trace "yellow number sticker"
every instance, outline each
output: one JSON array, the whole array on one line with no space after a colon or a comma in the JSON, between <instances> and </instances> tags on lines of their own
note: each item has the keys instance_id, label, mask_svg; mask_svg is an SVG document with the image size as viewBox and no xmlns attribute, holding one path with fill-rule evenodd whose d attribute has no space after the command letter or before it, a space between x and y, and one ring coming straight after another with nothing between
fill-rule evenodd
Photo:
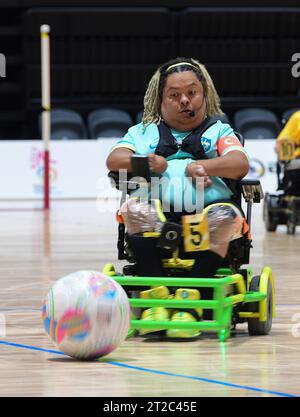
<instances>
[{"instance_id":1,"label":"yellow number sticker","mask_svg":"<svg viewBox=\"0 0 300 417\"><path fill-rule=\"evenodd\" d=\"M184 246L185 252L190 252L207 250L210 248L209 241L209 231L207 218L206 214L201 213L199 214L191 215L187 215L182 217L183 226Z\"/></svg>"},{"instance_id":2,"label":"yellow number sticker","mask_svg":"<svg viewBox=\"0 0 300 417\"><path fill-rule=\"evenodd\" d=\"M294 157L295 151L295 146L294 142L289 140L290 139L281 139L279 142L279 159L282 161L287 161L295 159L295 155Z\"/></svg>"}]
</instances>

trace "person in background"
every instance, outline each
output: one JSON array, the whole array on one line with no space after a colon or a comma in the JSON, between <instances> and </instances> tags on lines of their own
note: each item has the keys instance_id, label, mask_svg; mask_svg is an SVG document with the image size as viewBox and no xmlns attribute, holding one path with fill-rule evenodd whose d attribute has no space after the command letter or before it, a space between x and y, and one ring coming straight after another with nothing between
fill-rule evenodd
<instances>
[{"instance_id":1,"label":"person in background","mask_svg":"<svg viewBox=\"0 0 300 417\"><path fill-rule=\"evenodd\" d=\"M295 112L294 112L288 120L286 124L279 134L276 141L275 150L278 155L279 153L280 142L287 139L293 142L295 146L295 149L294 158L299 158L300 156L300 110Z\"/></svg>"},{"instance_id":2,"label":"person in background","mask_svg":"<svg viewBox=\"0 0 300 417\"><path fill-rule=\"evenodd\" d=\"M275 148L275 152L277 153L279 162L280 162L283 157L282 161L284 165L284 173L282 181L283 183L283 188L286 193L294 195L300 195L300 111L295 111L289 119L277 138ZM292 156L288 151L290 160L287 160L284 154L286 152L280 152L281 145L287 140L293 144ZM279 164L277 166L281 169Z\"/></svg>"}]
</instances>

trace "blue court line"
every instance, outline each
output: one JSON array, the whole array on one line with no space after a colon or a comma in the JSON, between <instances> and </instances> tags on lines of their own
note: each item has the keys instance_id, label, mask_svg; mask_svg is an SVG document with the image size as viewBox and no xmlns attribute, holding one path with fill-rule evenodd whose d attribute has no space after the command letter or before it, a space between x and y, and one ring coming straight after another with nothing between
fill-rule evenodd
<instances>
[{"instance_id":1,"label":"blue court line","mask_svg":"<svg viewBox=\"0 0 300 417\"><path fill-rule=\"evenodd\" d=\"M32 350L40 351L43 352L52 353L60 355L67 356L62 352L54 350L41 348L33 346L26 345L3 341L0 340L0 344L14 347L27 349Z\"/></svg>"},{"instance_id":2,"label":"blue court line","mask_svg":"<svg viewBox=\"0 0 300 417\"><path fill-rule=\"evenodd\" d=\"M235 388L254 391L264 393L270 394L278 396L289 397L299 397L296 395L290 394L274 391L264 389L241 385L205 378L181 374L177 374L168 372L155 370L146 368L129 365L111 361L108 363L118 366L136 370L146 372L162 375L175 377L179 377L187 379L197 380L198 381L221 385L226 387Z\"/></svg>"},{"instance_id":3,"label":"blue court line","mask_svg":"<svg viewBox=\"0 0 300 417\"><path fill-rule=\"evenodd\" d=\"M103 363L105 363L129 369L138 371L151 373L166 376L177 377L199 381L214 384L220 385L232 388L248 390L263 393L279 396L286 397L299 397L296 395L290 394L274 391L258 388L230 383L225 382L211 379L199 377L173 373L135 366L125 364L117 362L111 361L107 361ZM57 354L58 355L67 356L63 352L26 345L3 341L0 340L0 344L15 347L44 352Z\"/></svg>"}]
</instances>

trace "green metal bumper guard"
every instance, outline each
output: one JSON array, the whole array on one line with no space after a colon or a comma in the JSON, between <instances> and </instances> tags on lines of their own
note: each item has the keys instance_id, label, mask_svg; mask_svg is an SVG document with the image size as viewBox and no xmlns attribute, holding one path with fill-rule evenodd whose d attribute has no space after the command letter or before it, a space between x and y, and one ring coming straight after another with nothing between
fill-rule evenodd
<instances>
[{"instance_id":1,"label":"green metal bumper guard","mask_svg":"<svg viewBox=\"0 0 300 417\"><path fill-rule=\"evenodd\" d=\"M264 267L260 278L259 291L246 291L245 281L242 275L238 274L232 275L231 269L219 269L215 278L200 278L140 277L128 276L128 277L116 275L112 277L123 287L130 286L158 286L163 285L169 287L193 288L206 287L213 288L213 300L185 300L163 299L152 299L130 298L129 300L131 307L138 308L163 307L173 309L196 308L213 309L213 320L190 322L162 321L155 321L136 319L131 319L131 329L139 329L143 328L152 329L195 329L205 331L214 331L218 333L218 338L223 343L230 335L233 306L239 303L257 303L257 311L249 311L245 308L238 312L239 317L250 320L252 319L266 322L271 307L271 317L275 317L274 286L273 273L269 267ZM249 288L250 279L252 271L247 268L247 288ZM267 302L270 297L268 291L268 287L271 288L271 303Z\"/></svg>"}]
</instances>

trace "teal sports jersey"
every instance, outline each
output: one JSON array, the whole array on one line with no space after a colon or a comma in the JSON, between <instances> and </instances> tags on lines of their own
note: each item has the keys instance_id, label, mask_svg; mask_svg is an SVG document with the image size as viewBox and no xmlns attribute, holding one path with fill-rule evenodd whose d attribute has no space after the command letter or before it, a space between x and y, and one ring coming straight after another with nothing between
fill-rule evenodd
<instances>
[{"instance_id":1,"label":"teal sports jersey","mask_svg":"<svg viewBox=\"0 0 300 417\"><path fill-rule=\"evenodd\" d=\"M163 186L151 188L152 198L160 198L163 202L165 206L169 205L178 207L178 211L184 211L191 212L195 211L195 204L201 201L206 205L215 201L225 199L230 199L232 192L220 177L210 177L212 181L212 185L204 189L196 188L194 182L185 175L186 167L196 159L191 154L180 151L180 145L182 141L190 132L179 132L172 129L171 132L179 146L179 150L174 154L166 158L168 162L168 166L165 172L158 177L163 179ZM141 123L130 128L124 138L119 140L112 150L122 147L127 148L140 155L147 155L154 152L159 142L159 131L157 125L153 123L145 128ZM206 155L209 159L221 156L233 150L238 150L246 154L245 150L240 146L227 146L220 156L218 153L217 144L219 139L229 136L235 137L233 129L227 124L218 121L208 128L199 139ZM202 193L200 200L198 193Z\"/></svg>"}]
</instances>

